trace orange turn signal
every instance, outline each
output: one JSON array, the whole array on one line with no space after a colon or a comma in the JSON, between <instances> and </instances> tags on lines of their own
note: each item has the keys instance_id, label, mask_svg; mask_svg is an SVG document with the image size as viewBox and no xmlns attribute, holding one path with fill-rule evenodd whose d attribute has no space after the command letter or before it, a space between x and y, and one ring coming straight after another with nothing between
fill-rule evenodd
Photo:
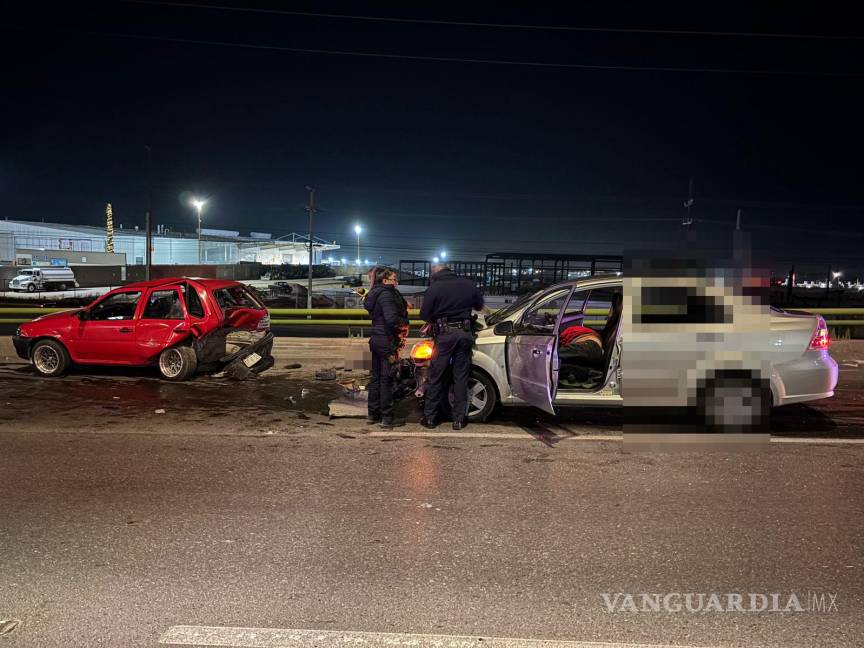
<instances>
[{"instance_id":1,"label":"orange turn signal","mask_svg":"<svg viewBox=\"0 0 864 648\"><path fill-rule=\"evenodd\" d=\"M418 361L419 360L430 360L434 353L434 342L428 340L424 340L413 345L410 355L412 360Z\"/></svg>"}]
</instances>

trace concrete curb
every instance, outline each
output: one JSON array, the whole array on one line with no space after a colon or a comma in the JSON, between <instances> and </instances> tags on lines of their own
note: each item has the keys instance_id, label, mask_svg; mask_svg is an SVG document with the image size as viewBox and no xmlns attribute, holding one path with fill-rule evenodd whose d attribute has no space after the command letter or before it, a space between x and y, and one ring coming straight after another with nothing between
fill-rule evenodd
<instances>
[{"instance_id":1,"label":"concrete curb","mask_svg":"<svg viewBox=\"0 0 864 648\"><path fill-rule=\"evenodd\" d=\"M340 366L344 364L346 351L350 346L360 346L367 349L368 340L363 338L304 338L274 337L273 354L276 363L299 363L305 366L321 367L326 366ZM17 356L10 336L0 336L0 362L8 364L27 364ZM417 340L408 340L408 348L412 344Z\"/></svg>"}]
</instances>

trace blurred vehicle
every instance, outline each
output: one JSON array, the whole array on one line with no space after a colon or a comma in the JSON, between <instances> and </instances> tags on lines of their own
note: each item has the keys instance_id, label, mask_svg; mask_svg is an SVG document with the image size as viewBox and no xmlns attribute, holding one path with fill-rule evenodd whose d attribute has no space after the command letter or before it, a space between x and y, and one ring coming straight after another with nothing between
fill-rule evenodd
<instances>
[{"instance_id":1,"label":"blurred vehicle","mask_svg":"<svg viewBox=\"0 0 864 648\"><path fill-rule=\"evenodd\" d=\"M469 388L469 421L484 421L500 406L531 405L553 414L558 407L623 406L622 320L636 333L627 338L628 359L641 371L639 388L655 387L666 380L664 400L646 401L653 407L688 407L693 394L704 419L713 421L721 429L727 426L745 428L771 407L832 397L838 378L837 364L828 353L830 338L824 319L817 315L774 309L766 310L764 330L740 330L741 311L746 311L746 300L692 286L682 286L661 292L668 304L639 303L640 313L629 312L622 277L599 277L565 282L521 298L486 318L475 342ZM434 353L434 341L422 340L410 352L418 377L417 396L424 394L424 369ZM735 403L745 403L750 420L726 420ZM628 393L635 394L636 383L628 384ZM732 355L739 359L731 365L726 360ZM697 355L711 362L692 360Z\"/></svg>"},{"instance_id":2,"label":"blurred vehicle","mask_svg":"<svg viewBox=\"0 0 864 648\"><path fill-rule=\"evenodd\" d=\"M259 299L244 285L234 281L207 279L171 278L131 284L108 292L87 307L45 315L20 326L13 340L18 356L31 361L38 374L45 376L62 376L72 364L90 365L139 366L156 365L165 379L177 381L190 379L197 371L226 371L230 377L240 378L266 370L273 365L269 313Z\"/></svg>"},{"instance_id":3,"label":"blurred vehicle","mask_svg":"<svg viewBox=\"0 0 864 648\"><path fill-rule=\"evenodd\" d=\"M77 288L78 284L71 268L55 268L45 267L43 268L31 268L22 270L8 284L10 290L31 292L57 290L62 291L68 288Z\"/></svg>"}]
</instances>

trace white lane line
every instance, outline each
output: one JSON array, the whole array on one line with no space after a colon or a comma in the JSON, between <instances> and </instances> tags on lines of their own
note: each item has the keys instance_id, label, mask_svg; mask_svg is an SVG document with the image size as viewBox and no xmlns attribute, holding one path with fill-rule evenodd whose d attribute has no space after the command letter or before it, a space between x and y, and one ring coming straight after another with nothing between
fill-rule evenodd
<instances>
[{"instance_id":1,"label":"white lane line","mask_svg":"<svg viewBox=\"0 0 864 648\"><path fill-rule=\"evenodd\" d=\"M419 432L376 431L364 436L373 437L408 437L431 438L468 438L491 439L511 439L536 440L537 436L528 433L496 432ZM584 440L607 441L621 441L622 437L618 435L592 435L590 436L553 436L547 437L558 440Z\"/></svg>"},{"instance_id":2,"label":"white lane line","mask_svg":"<svg viewBox=\"0 0 864 648\"><path fill-rule=\"evenodd\" d=\"M398 438L402 437L425 438L503 439L537 440L537 436L527 433L493 432L425 432L375 431L363 436L372 437L389 437ZM771 437L770 442L781 444L814 444L837 445L864 445L864 439L858 438L817 438ZM560 441L590 441L619 442L623 441L623 435L592 435L570 436L550 436L544 437L549 440Z\"/></svg>"},{"instance_id":3,"label":"white lane line","mask_svg":"<svg viewBox=\"0 0 864 648\"><path fill-rule=\"evenodd\" d=\"M806 444L859 445L864 444L864 439L830 438L811 438L779 437L770 439L772 443L781 443L798 444L802 443Z\"/></svg>"},{"instance_id":4,"label":"white lane line","mask_svg":"<svg viewBox=\"0 0 864 648\"><path fill-rule=\"evenodd\" d=\"M698 648L694 646L637 643L565 641L453 635L434 635L317 630L195 626L172 626L160 637L160 644L187 646L217 646L225 648L326 648L333 646L361 646L365 648L394 647L425 648L655 648Z\"/></svg>"}]
</instances>

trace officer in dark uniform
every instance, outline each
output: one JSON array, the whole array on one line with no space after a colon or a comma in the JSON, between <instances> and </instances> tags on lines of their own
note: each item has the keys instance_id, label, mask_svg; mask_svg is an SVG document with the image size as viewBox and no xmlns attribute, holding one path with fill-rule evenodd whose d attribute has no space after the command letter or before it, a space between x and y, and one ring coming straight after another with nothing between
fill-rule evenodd
<instances>
[{"instance_id":1,"label":"officer in dark uniform","mask_svg":"<svg viewBox=\"0 0 864 648\"><path fill-rule=\"evenodd\" d=\"M420 318L432 326L435 343L435 352L430 365L422 425L427 428L434 428L442 400L447 397L447 373L451 366L454 386L453 419L453 430L460 430L467 424L468 394L468 384L474 340L472 310L481 310L484 305L482 294L472 281L455 275L446 264L436 264L432 269L431 284L424 297L420 313Z\"/></svg>"},{"instance_id":2,"label":"officer in dark uniform","mask_svg":"<svg viewBox=\"0 0 864 648\"><path fill-rule=\"evenodd\" d=\"M372 286L364 300L364 306L369 313L372 321L369 344L373 360L368 389L368 411L367 422L372 423L380 422L382 427L390 428L403 426L405 422L394 418L393 374L399 357L399 352L407 335L409 322L407 304L396 288L398 284L398 276L396 272L386 267L375 268Z\"/></svg>"}]
</instances>

